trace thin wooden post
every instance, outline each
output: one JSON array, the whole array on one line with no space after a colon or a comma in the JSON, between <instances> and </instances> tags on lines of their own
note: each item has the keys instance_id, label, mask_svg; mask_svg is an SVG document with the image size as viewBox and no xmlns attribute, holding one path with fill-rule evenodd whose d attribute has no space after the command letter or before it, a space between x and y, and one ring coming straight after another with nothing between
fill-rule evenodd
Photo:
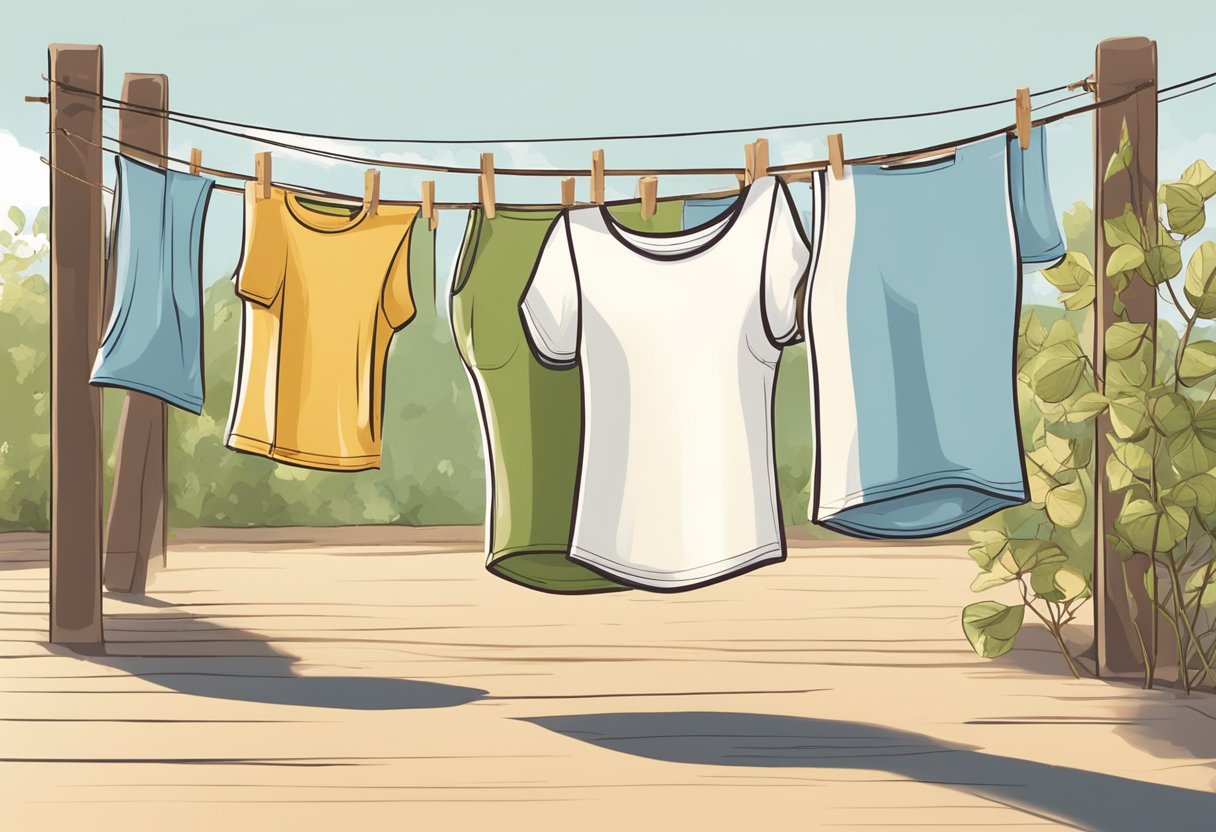
<instances>
[{"instance_id":1,"label":"thin wooden post","mask_svg":"<svg viewBox=\"0 0 1216 832\"><path fill-rule=\"evenodd\" d=\"M1149 80L1152 85L1123 101L1095 110L1094 121L1096 295L1094 339L1095 364L1104 380L1106 368L1104 334L1114 321L1112 284L1105 278L1107 262L1114 247L1106 243L1102 220L1119 217L1129 202L1140 218L1156 203L1157 177L1157 59L1155 42L1141 36L1103 40L1096 49L1096 97L1100 101L1116 97ZM1144 583L1150 566L1144 557L1125 563L1107 542L1122 504L1122 495L1111 493L1105 480L1106 463L1113 450L1104 437L1113 430L1105 413L1097 421L1095 528L1095 625L1098 672L1104 676L1140 675L1144 668L1137 627L1148 645L1155 613ZM1154 287L1135 279L1121 297L1126 306L1127 321L1148 323L1151 345L1150 374L1155 366L1157 309ZM1109 182L1103 182L1108 162L1117 149L1125 120L1134 154L1129 176L1118 175ZM1105 388L1102 379L1097 380L1098 390ZM1126 565L1126 587L1123 571Z\"/></svg>"},{"instance_id":2,"label":"thin wooden post","mask_svg":"<svg viewBox=\"0 0 1216 832\"><path fill-rule=\"evenodd\" d=\"M104 582L107 589L116 592L145 593L149 571L164 567L165 551L167 444L166 405L162 400L136 391L126 391L116 439L116 459L106 531ZM168 143L168 122L164 115L143 110L162 111L168 108L168 77L162 74L126 73L124 77L122 100L145 110L123 109L119 115L119 138L125 154L157 166L164 166ZM113 303L113 277L107 280L107 320Z\"/></svg>"},{"instance_id":3,"label":"thin wooden post","mask_svg":"<svg viewBox=\"0 0 1216 832\"><path fill-rule=\"evenodd\" d=\"M99 343L103 273L102 128L102 47L95 45L52 44L49 48L49 152L51 189L50 232L51 352L50 641L68 644L96 644L102 642L101 591L102 402L100 389L90 386L89 378Z\"/></svg>"}]
</instances>

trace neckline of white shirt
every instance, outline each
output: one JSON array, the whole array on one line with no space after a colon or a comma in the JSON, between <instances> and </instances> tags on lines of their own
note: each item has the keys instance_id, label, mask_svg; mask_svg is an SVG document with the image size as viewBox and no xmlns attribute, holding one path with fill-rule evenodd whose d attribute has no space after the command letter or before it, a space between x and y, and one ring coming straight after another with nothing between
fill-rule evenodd
<instances>
[{"instance_id":1,"label":"neckline of white shirt","mask_svg":"<svg viewBox=\"0 0 1216 832\"><path fill-rule=\"evenodd\" d=\"M623 226L610 213L607 206L601 205L598 212L601 223L622 246L648 259L664 261L680 260L711 251L726 238L748 202L756 182L743 187L734 202L721 215L690 229L670 232L641 232Z\"/></svg>"}]
</instances>

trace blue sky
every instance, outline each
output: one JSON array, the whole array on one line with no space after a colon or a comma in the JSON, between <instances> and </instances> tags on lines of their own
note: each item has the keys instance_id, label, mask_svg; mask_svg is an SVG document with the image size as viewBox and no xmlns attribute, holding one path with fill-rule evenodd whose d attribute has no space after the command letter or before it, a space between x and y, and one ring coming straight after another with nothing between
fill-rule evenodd
<instances>
[{"instance_id":1,"label":"blue sky","mask_svg":"<svg viewBox=\"0 0 1216 832\"><path fill-rule=\"evenodd\" d=\"M46 107L21 102L24 94L41 94L49 42L91 42L105 46L105 89L117 96L126 70L169 74L171 108L237 120L322 133L443 138L668 131L843 118L940 108L1010 96L1019 85L1040 89L1079 79L1092 70L1095 43L1106 37L1137 33L1157 39L1162 86L1216 69L1210 3L1052 2L862 2L831 4L759 0L743 3L620 0L611 4L568 2L366 2L357 4L214 1L169 12L163 3L62 1L54 14L25 15L0 54L0 201L32 208L45 201ZM609 166L741 165L744 145L754 134L733 136L563 145L344 145L342 149L362 155L476 165L478 152L490 149L503 166L586 166L592 148L604 145ZM1012 105L953 116L843 128L848 154L901 150L973 133L1013 121ZM1216 88L1162 105L1160 128L1160 176L1168 180L1199 156L1216 165ZM1090 118L1081 117L1050 127L1051 179L1057 209L1091 196ZM208 222L204 269L208 283L236 266L241 238L239 196L216 194ZM356 194L361 190L362 168L275 152L275 178ZM171 124L170 152L183 158L198 145L207 164L251 172L255 145ZM824 128L767 133L775 162L824 156ZM559 181L498 177L499 201L557 201ZM386 169L382 186L385 197L416 198L422 174ZM438 199L473 200L477 190L474 176L438 176ZM447 267L464 218L449 212L441 217L440 269ZM728 185L729 179L661 178L660 194ZM609 197L635 194L634 181L609 180ZM1030 301L1055 297L1041 279L1027 286ZM106 132L117 133L117 115L109 113Z\"/></svg>"}]
</instances>

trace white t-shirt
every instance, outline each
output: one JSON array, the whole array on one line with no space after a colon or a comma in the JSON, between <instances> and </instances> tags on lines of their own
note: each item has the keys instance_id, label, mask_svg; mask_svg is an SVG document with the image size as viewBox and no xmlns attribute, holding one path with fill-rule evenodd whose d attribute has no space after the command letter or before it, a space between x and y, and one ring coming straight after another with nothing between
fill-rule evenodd
<instances>
[{"instance_id":1,"label":"white t-shirt","mask_svg":"<svg viewBox=\"0 0 1216 832\"><path fill-rule=\"evenodd\" d=\"M559 365L581 361L584 420L578 495L570 557L615 579L648 590L682 590L714 582L785 557L784 533L776 489L772 422L775 373L782 346L799 339L795 290L808 271L810 253L786 185L768 176L747 187L730 210L707 224L676 233L639 233L621 227L602 206L563 211L551 227L520 307L525 327L538 359Z\"/></svg>"}]
</instances>

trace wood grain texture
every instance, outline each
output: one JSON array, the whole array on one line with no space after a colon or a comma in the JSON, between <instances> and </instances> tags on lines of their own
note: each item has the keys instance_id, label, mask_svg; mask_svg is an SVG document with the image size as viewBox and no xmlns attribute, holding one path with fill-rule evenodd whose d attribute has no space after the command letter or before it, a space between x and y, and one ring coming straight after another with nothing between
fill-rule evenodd
<instances>
[{"instance_id":1,"label":"wood grain texture","mask_svg":"<svg viewBox=\"0 0 1216 832\"><path fill-rule=\"evenodd\" d=\"M166 828L381 829L703 829L800 828L1127 829L1167 805L1179 823L1199 811L1216 817L1216 706L1212 698L1069 677L1044 631L1028 628L1012 655L991 663L973 656L958 626L974 567L962 545L792 544L790 560L697 592L564 597L529 592L485 573L477 529L198 530L172 540L173 569L157 574L147 598L106 598L107 649L75 652L46 644L46 543L42 535L0 535L0 803L14 829L57 829L84 822L100 832Z\"/></svg>"}]
</instances>

